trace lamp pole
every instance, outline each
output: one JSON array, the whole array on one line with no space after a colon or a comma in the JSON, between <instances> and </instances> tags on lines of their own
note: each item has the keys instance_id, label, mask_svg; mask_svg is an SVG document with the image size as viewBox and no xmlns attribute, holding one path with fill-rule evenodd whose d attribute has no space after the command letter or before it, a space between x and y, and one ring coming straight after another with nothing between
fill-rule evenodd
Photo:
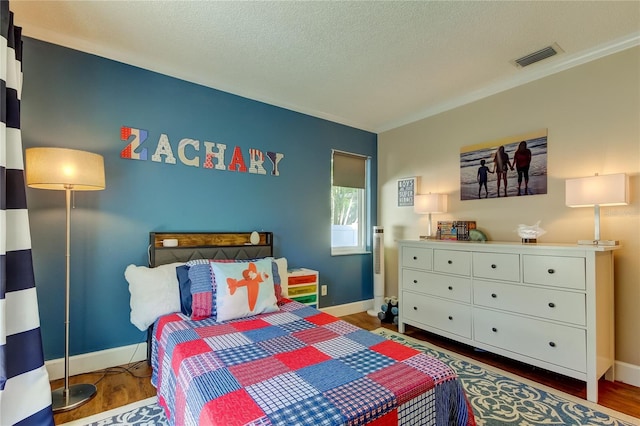
<instances>
[{"instance_id":1,"label":"lamp pole","mask_svg":"<svg viewBox=\"0 0 640 426\"><path fill-rule=\"evenodd\" d=\"M66 274L65 297L65 344L64 367L64 388L58 388L52 392L52 408L54 413L71 410L87 402L97 394L97 389L95 385L91 384L78 384L71 386L69 384L69 361L70 295L70 258L71 196L73 185L65 184L64 186L66 198Z\"/></svg>"},{"instance_id":2,"label":"lamp pole","mask_svg":"<svg viewBox=\"0 0 640 426\"><path fill-rule=\"evenodd\" d=\"M69 340L70 318L70 215L71 194L72 186L70 185L65 185L66 205L66 252L65 256L66 262L65 311L65 380L63 393L66 397L69 392Z\"/></svg>"}]
</instances>

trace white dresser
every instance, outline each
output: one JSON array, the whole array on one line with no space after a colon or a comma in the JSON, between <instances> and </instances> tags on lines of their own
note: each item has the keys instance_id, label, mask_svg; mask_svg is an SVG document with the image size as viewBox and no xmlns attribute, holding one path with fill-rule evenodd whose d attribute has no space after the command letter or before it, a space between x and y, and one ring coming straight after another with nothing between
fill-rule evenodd
<instances>
[{"instance_id":1,"label":"white dresser","mask_svg":"<svg viewBox=\"0 0 640 426\"><path fill-rule=\"evenodd\" d=\"M606 374L606 379L613 380L614 338L613 251L618 248L556 244L530 244L487 242L481 243L428 240L398 242L399 263L399 332L404 333L405 323L460 342L587 382L587 399L596 403L598 379Z\"/></svg>"}]
</instances>

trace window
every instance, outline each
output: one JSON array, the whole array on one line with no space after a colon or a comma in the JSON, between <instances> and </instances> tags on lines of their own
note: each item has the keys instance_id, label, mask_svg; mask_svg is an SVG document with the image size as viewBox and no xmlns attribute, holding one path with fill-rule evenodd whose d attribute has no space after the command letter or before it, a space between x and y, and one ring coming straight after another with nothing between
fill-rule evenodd
<instances>
[{"instance_id":1,"label":"window","mask_svg":"<svg viewBox=\"0 0 640 426\"><path fill-rule=\"evenodd\" d=\"M368 191L369 157L333 150L332 155L332 168L331 209L332 215L331 238L332 255L362 253L366 252L366 247L369 211L367 192Z\"/></svg>"}]
</instances>

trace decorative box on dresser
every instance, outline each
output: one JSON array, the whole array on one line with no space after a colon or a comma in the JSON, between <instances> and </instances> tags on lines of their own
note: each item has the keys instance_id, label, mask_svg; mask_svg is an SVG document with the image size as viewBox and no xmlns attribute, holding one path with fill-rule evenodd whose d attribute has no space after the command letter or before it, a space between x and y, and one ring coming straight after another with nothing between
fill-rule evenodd
<instances>
[{"instance_id":1,"label":"decorative box on dresser","mask_svg":"<svg viewBox=\"0 0 640 426\"><path fill-rule=\"evenodd\" d=\"M618 246L594 246L559 244L529 244L490 242L461 242L430 240L405 240L398 243L399 263L399 292L400 304L398 328L403 334L406 324L482 349L584 381L587 385L587 399L597 403L598 379L604 375L609 380L613 380L614 352L614 299L613 252Z\"/></svg>"}]
</instances>

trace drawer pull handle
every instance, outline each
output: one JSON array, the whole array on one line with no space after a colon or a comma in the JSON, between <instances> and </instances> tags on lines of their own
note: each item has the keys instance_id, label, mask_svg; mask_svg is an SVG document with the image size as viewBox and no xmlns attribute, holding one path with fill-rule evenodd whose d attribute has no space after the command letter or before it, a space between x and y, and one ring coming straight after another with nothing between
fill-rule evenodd
<instances>
[{"instance_id":1,"label":"drawer pull handle","mask_svg":"<svg viewBox=\"0 0 640 426\"><path fill-rule=\"evenodd\" d=\"M417 284L418 281L414 279L413 282L415 284Z\"/></svg>"},{"instance_id":2,"label":"drawer pull handle","mask_svg":"<svg viewBox=\"0 0 640 426\"><path fill-rule=\"evenodd\" d=\"M448 262L447 263L451 265L453 263L452 260L448 260Z\"/></svg>"},{"instance_id":3,"label":"drawer pull handle","mask_svg":"<svg viewBox=\"0 0 640 426\"><path fill-rule=\"evenodd\" d=\"M550 308L554 308L555 307L555 303L551 302L549 302L548 305Z\"/></svg>"},{"instance_id":4,"label":"drawer pull handle","mask_svg":"<svg viewBox=\"0 0 640 426\"><path fill-rule=\"evenodd\" d=\"M413 260L417 260L417 256L413 256Z\"/></svg>"},{"instance_id":5,"label":"drawer pull handle","mask_svg":"<svg viewBox=\"0 0 640 426\"><path fill-rule=\"evenodd\" d=\"M418 309L415 305L413 308L416 312Z\"/></svg>"},{"instance_id":6,"label":"drawer pull handle","mask_svg":"<svg viewBox=\"0 0 640 426\"><path fill-rule=\"evenodd\" d=\"M497 328L493 327L492 330L492 332L497 332Z\"/></svg>"},{"instance_id":7,"label":"drawer pull handle","mask_svg":"<svg viewBox=\"0 0 640 426\"><path fill-rule=\"evenodd\" d=\"M448 286L448 290L453 290L453 287L452 286Z\"/></svg>"},{"instance_id":8,"label":"drawer pull handle","mask_svg":"<svg viewBox=\"0 0 640 426\"><path fill-rule=\"evenodd\" d=\"M551 341L550 343L549 341L549 346L552 347L556 347L556 346L555 342Z\"/></svg>"},{"instance_id":9,"label":"drawer pull handle","mask_svg":"<svg viewBox=\"0 0 640 426\"><path fill-rule=\"evenodd\" d=\"M496 269L497 267L497 265L496 264L492 264L491 267L492 269Z\"/></svg>"},{"instance_id":10,"label":"drawer pull handle","mask_svg":"<svg viewBox=\"0 0 640 426\"><path fill-rule=\"evenodd\" d=\"M449 320L453 320L453 317L452 316L448 316L448 317Z\"/></svg>"},{"instance_id":11,"label":"drawer pull handle","mask_svg":"<svg viewBox=\"0 0 640 426\"><path fill-rule=\"evenodd\" d=\"M550 274L554 274L555 272L555 270L550 268L547 272Z\"/></svg>"},{"instance_id":12,"label":"drawer pull handle","mask_svg":"<svg viewBox=\"0 0 640 426\"><path fill-rule=\"evenodd\" d=\"M497 298L497 294L493 293L491 295L492 298Z\"/></svg>"}]
</instances>

